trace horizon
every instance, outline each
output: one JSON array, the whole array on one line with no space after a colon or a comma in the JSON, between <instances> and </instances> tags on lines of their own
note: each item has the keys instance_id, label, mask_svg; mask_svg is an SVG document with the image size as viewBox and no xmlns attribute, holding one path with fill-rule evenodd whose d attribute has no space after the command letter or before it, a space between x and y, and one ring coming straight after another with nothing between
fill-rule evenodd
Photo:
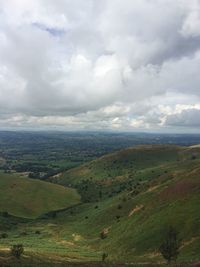
<instances>
[{"instance_id":1,"label":"horizon","mask_svg":"<svg viewBox=\"0 0 200 267\"><path fill-rule=\"evenodd\" d=\"M153 135L193 135L200 136L200 133L198 132L182 132L172 131L168 132L160 131L143 131L119 130L108 130L110 129L102 130L104 129L96 130L74 130L54 129L44 129L46 128L36 129L32 128L30 129L26 128L22 129L16 128L9 128L7 129L0 129L0 133L3 132L8 132L27 133L75 133L73 134L79 133L88 134L92 133L107 134L129 134L136 135L140 134Z\"/></svg>"}]
</instances>

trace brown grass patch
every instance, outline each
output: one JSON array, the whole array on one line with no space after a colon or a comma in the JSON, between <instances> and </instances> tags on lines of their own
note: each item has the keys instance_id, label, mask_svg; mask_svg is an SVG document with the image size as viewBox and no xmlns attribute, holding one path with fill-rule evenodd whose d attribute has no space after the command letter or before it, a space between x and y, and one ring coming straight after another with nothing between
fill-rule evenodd
<instances>
[{"instance_id":1,"label":"brown grass patch","mask_svg":"<svg viewBox=\"0 0 200 267\"><path fill-rule=\"evenodd\" d=\"M191 180L181 180L183 181L179 181L175 184L171 185L165 189L161 192L160 191L159 197L160 199L165 200L175 199L184 198L186 197L197 189L200 188L200 184L199 181Z\"/></svg>"}]
</instances>

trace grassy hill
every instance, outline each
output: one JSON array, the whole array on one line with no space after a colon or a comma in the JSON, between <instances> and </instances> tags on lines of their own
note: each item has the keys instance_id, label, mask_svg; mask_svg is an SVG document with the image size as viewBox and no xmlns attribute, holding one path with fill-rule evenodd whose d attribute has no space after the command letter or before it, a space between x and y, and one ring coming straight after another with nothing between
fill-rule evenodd
<instances>
[{"instance_id":1,"label":"grassy hill","mask_svg":"<svg viewBox=\"0 0 200 267\"><path fill-rule=\"evenodd\" d=\"M36 255L55 258L59 261L77 261L81 262L94 261L100 261L103 252L108 253L108 261L123 262L158 263L163 261L158 249L166 234L168 227L172 226L178 230L181 246L178 262L200 262L200 150L200 146L186 147L163 145L148 146L148 145L124 150L105 156L77 168L67 171L57 178L53 178L54 182L75 187L82 196L82 204L65 211L57 213L56 218L37 219L33 222L29 222L15 226L9 231L9 237L1 242L0 248L7 248L14 243L23 243L27 252ZM38 229L40 231L39 240L35 233ZM25 237L19 234L24 231L28 232Z\"/></svg>"},{"instance_id":2,"label":"grassy hill","mask_svg":"<svg viewBox=\"0 0 200 267\"><path fill-rule=\"evenodd\" d=\"M109 180L112 178L118 179L117 178L122 175L126 177L130 174L132 175L145 168L150 168L164 163L176 161L179 158L182 148L177 146L161 145L143 145L127 149L101 157L95 160L85 164L81 166L70 170L66 172L62 175L58 181L63 184L68 183L76 184L78 182L85 179L96 180Z\"/></svg>"},{"instance_id":3,"label":"grassy hill","mask_svg":"<svg viewBox=\"0 0 200 267\"><path fill-rule=\"evenodd\" d=\"M103 199L112 197L122 192L127 191L132 192L132 194L136 194L145 189L149 182L162 176L165 175L167 180L175 170L186 171L192 169L200 157L200 147L183 147L171 145L144 145L131 148L107 155L76 168L69 170L51 181L67 186L72 186L76 188L82 196L83 201L87 202L100 201Z\"/></svg>"},{"instance_id":4,"label":"grassy hill","mask_svg":"<svg viewBox=\"0 0 200 267\"><path fill-rule=\"evenodd\" d=\"M58 181L63 184L76 186L79 191L85 204L75 210L75 215L71 216L67 213L65 219L67 221L75 221L75 227L79 229L84 239L89 237L90 242L97 250L108 251L111 260L121 259L154 261L162 260L158 252L158 248L164 237L169 226L172 225L180 232L179 236L182 241L181 253L179 258L181 261L196 260L200 260L199 252L200 248L200 159L200 146L185 147L158 145L151 146L139 146L108 155L86 164L82 166L68 171L61 176ZM100 234L103 230L106 234L106 239L101 239Z\"/></svg>"},{"instance_id":5,"label":"grassy hill","mask_svg":"<svg viewBox=\"0 0 200 267\"><path fill-rule=\"evenodd\" d=\"M80 202L80 198L78 194L75 189L66 188L62 186L31 179L25 178L15 174L10 174L0 173L0 212L7 212L12 215L20 217L29 218L35 218L41 215L50 211L66 208L76 204Z\"/></svg>"}]
</instances>

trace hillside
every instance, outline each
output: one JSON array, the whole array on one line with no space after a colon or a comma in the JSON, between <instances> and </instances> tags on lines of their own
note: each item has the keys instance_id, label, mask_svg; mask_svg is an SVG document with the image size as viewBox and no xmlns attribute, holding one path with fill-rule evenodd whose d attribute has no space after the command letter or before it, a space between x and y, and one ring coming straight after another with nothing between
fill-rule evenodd
<instances>
[{"instance_id":1,"label":"hillside","mask_svg":"<svg viewBox=\"0 0 200 267\"><path fill-rule=\"evenodd\" d=\"M133 191L137 193L145 189L146 184L164 174L171 173L176 170L188 171L188 168L193 168L193 166L200 157L200 149L197 147L183 147L172 145L141 145L104 156L76 168L69 170L51 181L67 186L72 186L76 188L82 196L83 201L89 202L96 201L100 201L103 199L112 197L124 191Z\"/></svg>"},{"instance_id":2,"label":"hillside","mask_svg":"<svg viewBox=\"0 0 200 267\"><path fill-rule=\"evenodd\" d=\"M74 229L80 229L80 235L83 236L83 240L88 239L93 248L103 251L107 251L111 260L127 260L125 259L140 261L143 259L153 261L162 260L158 252L158 248L163 239L168 227L171 225L177 229L182 242L181 252L179 257L180 261L196 260L200 260L199 254L200 246L200 229L199 225L200 219L200 150L199 146L191 147L163 146L141 146L125 150L105 156L82 166L69 171L61 176L59 181L64 184L72 184L77 187L83 199L87 203L75 209L73 216L68 213L64 214L63 213L65 223L75 222ZM99 234L104 231L106 237L102 239ZM98 190L101 190L101 195L95 198ZM63 217L59 217L62 222ZM83 185L87 183L86 187Z\"/></svg>"},{"instance_id":3,"label":"hillside","mask_svg":"<svg viewBox=\"0 0 200 267\"><path fill-rule=\"evenodd\" d=\"M180 153L183 149L182 147L171 145L142 145L127 149L101 157L95 160L85 164L81 166L70 170L64 173L59 179L59 183L66 184L70 183L75 184L81 181L86 179L95 180L101 180L119 179L120 176L128 177L128 175L135 175L143 169L154 167L160 165L164 163L173 162L180 158Z\"/></svg>"},{"instance_id":4,"label":"hillside","mask_svg":"<svg viewBox=\"0 0 200 267\"><path fill-rule=\"evenodd\" d=\"M70 261L81 262L101 261L102 253L108 253L107 260L113 262L126 262L153 263L164 262L158 250L160 245L165 237L168 227L172 226L178 231L181 242L180 254L177 262L196 262L200 261L200 179L200 146L186 147L163 145L148 146L150 145L127 149L105 156L79 167L68 171L53 180L65 185L74 186L82 196L82 203L67 210L58 213L55 218L48 217L10 227L8 239L2 239L0 248L5 249L15 242L23 243L28 254L55 259L60 262ZM35 233L40 230L40 240L39 244ZM27 235L23 237L19 234L25 231Z\"/></svg>"},{"instance_id":5,"label":"hillside","mask_svg":"<svg viewBox=\"0 0 200 267\"><path fill-rule=\"evenodd\" d=\"M66 188L62 186L49 183L38 180L28 179L15 174L10 174L0 173L0 212L7 212L12 215L27 218L35 218L41 215L50 211L66 208L73 205L79 203L80 199L78 194L75 189Z\"/></svg>"}]
</instances>

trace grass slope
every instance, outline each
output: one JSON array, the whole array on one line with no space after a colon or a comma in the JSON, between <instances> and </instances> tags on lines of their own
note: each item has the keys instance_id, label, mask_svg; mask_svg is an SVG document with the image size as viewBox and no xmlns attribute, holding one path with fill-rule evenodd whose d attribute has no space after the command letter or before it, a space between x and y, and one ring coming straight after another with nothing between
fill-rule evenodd
<instances>
[{"instance_id":1,"label":"grass slope","mask_svg":"<svg viewBox=\"0 0 200 267\"><path fill-rule=\"evenodd\" d=\"M66 208L76 204L80 202L80 198L78 194L75 189L66 188L62 186L49 183L37 180L30 179L21 177L15 174L8 174L0 173L0 211L7 212L12 215L27 218L35 218L41 215L50 211Z\"/></svg>"},{"instance_id":2,"label":"grass slope","mask_svg":"<svg viewBox=\"0 0 200 267\"><path fill-rule=\"evenodd\" d=\"M200 183L200 147L196 146L192 147L162 146L141 146L111 154L67 172L58 178L61 184L73 184L82 194L82 198L89 193L90 198L85 200L89 203L83 203L68 210L58 213L56 218L38 219L30 222L14 224L8 232L8 238L1 241L0 248L5 249L16 243L23 243L27 253L39 254L59 260L79 262L100 261L103 252L108 253L108 261L114 262L163 263L163 259L159 253L158 249L165 236L168 226L172 225L178 230L181 241L181 248L178 262L196 262L200 261ZM103 193L95 199L92 193L97 194L99 189ZM105 232L105 239L101 238L101 232ZM37 230L41 231L39 236L35 234ZM25 231L27 236L19 234Z\"/></svg>"},{"instance_id":3,"label":"grass slope","mask_svg":"<svg viewBox=\"0 0 200 267\"><path fill-rule=\"evenodd\" d=\"M83 182L83 184L89 180L87 191L82 187L82 195L87 194L92 194L88 204L77 209L72 217L67 214L65 220L70 220L76 222L74 227L78 228L85 238L89 236L91 244L98 250L107 251L112 260L143 260L162 260L158 252L158 248L162 240L169 225L173 225L180 233L180 237L182 241L181 253L179 259L186 262L189 260L195 261L200 260L200 229L199 225L200 219L200 146L186 147L182 147L166 145L157 145L151 146L147 146L139 146L108 155L100 158L75 169L68 171L61 176L59 182L63 184L72 184L76 186ZM92 193L98 194L95 187L99 190L101 185L102 196L99 198L97 203L93 203ZM103 241L100 237L101 230L107 232L107 236ZM89 190L91 185L92 185L92 192Z\"/></svg>"},{"instance_id":4,"label":"grass slope","mask_svg":"<svg viewBox=\"0 0 200 267\"><path fill-rule=\"evenodd\" d=\"M145 169L150 168L169 162L173 162L178 159L180 151L183 149L177 146L171 145L141 145L104 156L81 166L70 170L64 173L58 180L59 183L66 184L70 183L75 184L85 179L98 180L110 180L111 178L120 179L120 176L122 176L126 179L129 174L133 175Z\"/></svg>"}]
</instances>

